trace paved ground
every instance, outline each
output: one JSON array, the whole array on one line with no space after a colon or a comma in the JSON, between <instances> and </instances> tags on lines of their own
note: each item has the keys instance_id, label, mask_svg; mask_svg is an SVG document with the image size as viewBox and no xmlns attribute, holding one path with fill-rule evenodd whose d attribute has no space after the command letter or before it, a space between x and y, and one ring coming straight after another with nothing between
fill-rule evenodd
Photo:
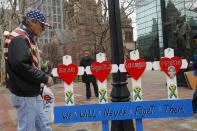
<instances>
[{"instance_id":1,"label":"paved ground","mask_svg":"<svg viewBox=\"0 0 197 131\"><path fill-rule=\"evenodd\" d=\"M144 131L193 131L197 130L197 118L180 118L176 119L149 119L143 120L143 123ZM165 87L165 79L164 74L158 71L153 71L155 72L146 72L143 77L142 79L143 93L143 99L145 100L160 99L166 99L167 97L167 91ZM12 107L10 103L9 96L9 92L4 88L6 87L0 87L0 131L16 131L16 116L15 111ZM90 123L86 123L64 124L54 125L53 123L52 127L54 131L100 131L102 130L101 126L101 122L96 122ZM90 101L87 101L85 97L85 87L83 83L75 83L74 86L75 100L75 104L80 104L97 103L97 99L93 96ZM63 105L64 103L64 95L63 84L53 85L52 89L55 95L56 99L56 105ZM183 87L179 87L178 89L180 98L191 98L192 96L193 90ZM108 89L110 94L111 88L110 79L108 83ZM129 78L128 83L128 87L131 88L131 81ZM94 94L93 89L92 90L92 94Z\"/></svg>"}]
</instances>

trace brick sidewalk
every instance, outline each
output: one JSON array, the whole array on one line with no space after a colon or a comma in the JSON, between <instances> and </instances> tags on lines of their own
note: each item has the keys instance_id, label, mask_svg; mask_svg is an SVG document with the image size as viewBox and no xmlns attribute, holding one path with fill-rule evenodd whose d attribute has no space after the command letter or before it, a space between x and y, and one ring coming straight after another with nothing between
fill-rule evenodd
<instances>
[{"instance_id":1,"label":"brick sidewalk","mask_svg":"<svg viewBox=\"0 0 197 131\"><path fill-rule=\"evenodd\" d=\"M181 118L173 119L167 118L169 119L149 119L143 120L143 123L144 131L193 131L197 130L197 119L191 118ZM146 72L143 77L142 79L143 93L143 99L145 100L160 99L166 99L167 97L167 91L165 87L165 78L161 72L153 71L155 72ZM0 87L0 131L16 131L16 116L15 111L12 107L10 103L9 97L9 93L4 87ZM54 131L102 131L101 122L86 122L86 123L64 124L54 125L53 123L52 127ZM75 104L80 104L97 103L97 99L94 96L93 88L91 88L92 93L92 97L90 101L87 101L85 95L85 87L83 83L75 83L74 86L75 100ZM56 99L55 105L64 105L64 93L63 84L53 85L52 89L55 95ZM194 91L183 87L179 87L178 90L180 99L181 98L191 98ZM109 80L108 85L108 90L110 93L111 89L111 83ZM130 89L131 85L131 79L129 79L128 82L128 86Z\"/></svg>"}]
</instances>

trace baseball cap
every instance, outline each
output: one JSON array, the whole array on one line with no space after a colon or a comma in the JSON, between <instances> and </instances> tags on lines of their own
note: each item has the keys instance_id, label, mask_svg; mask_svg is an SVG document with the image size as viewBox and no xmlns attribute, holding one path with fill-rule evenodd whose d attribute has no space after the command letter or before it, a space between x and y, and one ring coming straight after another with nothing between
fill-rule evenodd
<instances>
[{"instance_id":1,"label":"baseball cap","mask_svg":"<svg viewBox=\"0 0 197 131\"><path fill-rule=\"evenodd\" d=\"M51 27L50 24L49 25L46 21L46 18L42 12L40 10L36 9L31 9L33 10L29 10L26 14L25 16L29 18L35 19L36 20L48 27Z\"/></svg>"}]
</instances>

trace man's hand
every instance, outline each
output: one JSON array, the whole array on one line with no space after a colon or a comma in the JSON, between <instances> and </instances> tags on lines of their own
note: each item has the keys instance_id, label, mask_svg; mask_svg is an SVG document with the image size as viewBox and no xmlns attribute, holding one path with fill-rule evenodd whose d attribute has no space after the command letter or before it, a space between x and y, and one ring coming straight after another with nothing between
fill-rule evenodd
<instances>
[{"instance_id":1,"label":"man's hand","mask_svg":"<svg viewBox=\"0 0 197 131\"><path fill-rule=\"evenodd\" d=\"M48 88L49 87L53 85L53 80L51 76L49 76L47 84Z\"/></svg>"}]
</instances>

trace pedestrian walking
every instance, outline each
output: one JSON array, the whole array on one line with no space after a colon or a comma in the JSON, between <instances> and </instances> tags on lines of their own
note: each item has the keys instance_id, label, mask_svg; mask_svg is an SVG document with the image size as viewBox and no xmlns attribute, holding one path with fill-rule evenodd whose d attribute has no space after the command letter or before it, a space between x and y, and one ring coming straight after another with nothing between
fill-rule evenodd
<instances>
[{"instance_id":1,"label":"pedestrian walking","mask_svg":"<svg viewBox=\"0 0 197 131\"><path fill-rule=\"evenodd\" d=\"M25 16L20 26L13 30L7 39L4 48L4 54L6 66L6 75L8 76L6 82L7 86L11 93L11 101L13 105L16 109L18 121L17 131L50 131L52 130L49 124L49 121L47 116L43 109L43 100L41 96L42 90L41 84L45 84L50 87L53 83L53 79L44 72L40 70L40 66L38 48L37 44L35 40L35 37L40 35L45 29L45 28L50 26L47 22L46 24L46 19L42 12L36 9L28 11Z\"/></svg>"},{"instance_id":2,"label":"pedestrian walking","mask_svg":"<svg viewBox=\"0 0 197 131\"><path fill-rule=\"evenodd\" d=\"M92 75L89 75L85 73L84 74L82 77L82 82L86 84L86 96L87 100L90 99L91 95L90 83L92 83L92 84L94 88L94 92L96 97L98 97L98 86L96 82L96 78ZM95 60L91 57L93 56L90 56L90 52L89 51L85 51L84 54L84 58L83 56L80 62L80 66L83 66L85 69L86 67L91 65L91 61L92 62Z\"/></svg>"}]
</instances>

